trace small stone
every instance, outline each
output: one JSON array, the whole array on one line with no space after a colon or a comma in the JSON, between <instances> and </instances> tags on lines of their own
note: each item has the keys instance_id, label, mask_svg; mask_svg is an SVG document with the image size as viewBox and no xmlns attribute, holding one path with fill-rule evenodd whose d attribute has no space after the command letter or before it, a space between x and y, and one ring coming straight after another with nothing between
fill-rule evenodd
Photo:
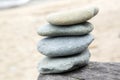
<instances>
[{"instance_id":1,"label":"small stone","mask_svg":"<svg viewBox=\"0 0 120 80\"><path fill-rule=\"evenodd\" d=\"M61 73L74 70L75 69L82 67L88 64L90 56L90 54L87 48L86 50L81 53L80 53L77 55L67 57L53 58L46 57L42 59L38 66L38 68L39 72L43 74L56 73Z\"/></svg>"},{"instance_id":2,"label":"small stone","mask_svg":"<svg viewBox=\"0 0 120 80\"><path fill-rule=\"evenodd\" d=\"M89 35L79 36L64 37L51 37L45 38L39 41L38 46L38 51L42 53L41 54L51 57L66 56L77 54L81 52L86 49L93 40L94 39L92 35L88 34Z\"/></svg>"},{"instance_id":3,"label":"small stone","mask_svg":"<svg viewBox=\"0 0 120 80\"><path fill-rule=\"evenodd\" d=\"M38 30L38 34L42 36L67 36L80 35L84 35L90 33L93 29L93 25L91 23L87 22L84 23L76 25L66 26L57 26L49 24L48 24L44 26L39 27Z\"/></svg>"},{"instance_id":4,"label":"small stone","mask_svg":"<svg viewBox=\"0 0 120 80\"><path fill-rule=\"evenodd\" d=\"M99 9L96 7L86 7L88 8L77 9L61 12L53 13L47 16L47 20L50 24L57 25L71 25L81 23L86 21L90 19L96 15L98 13Z\"/></svg>"},{"instance_id":5,"label":"small stone","mask_svg":"<svg viewBox=\"0 0 120 80\"><path fill-rule=\"evenodd\" d=\"M3 9L16 7L22 5L23 5L29 2L31 0L0 0L0 9Z\"/></svg>"}]
</instances>

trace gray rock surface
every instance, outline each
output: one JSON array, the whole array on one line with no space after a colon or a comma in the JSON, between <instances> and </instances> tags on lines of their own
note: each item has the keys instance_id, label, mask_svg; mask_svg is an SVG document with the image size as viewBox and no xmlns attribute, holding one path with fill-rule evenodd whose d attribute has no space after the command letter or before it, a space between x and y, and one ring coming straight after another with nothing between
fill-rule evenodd
<instances>
[{"instance_id":1,"label":"gray rock surface","mask_svg":"<svg viewBox=\"0 0 120 80\"><path fill-rule=\"evenodd\" d=\"M61 12L53 13L47 16L47 20L50 24L57 25L71 25L81 23L86 21L90 19L96 15L98 13L99 9L96 7L86 7L88 8L75 9Z\"/></svg>"},{"instance_id":2,"label":"gray rock surface","mask_svg":"<svg viewBox=\"0 0 120 80\"><path fill-rule=\"evenodd\" d=\"M46 57L41 60L38 66L38 68L39 72L43 74L56 73L61 73L69 71L76 69L80 67L82 67L88 64L90 56L90 54L87 48L86 50L82 52L77 55L65 57L52 58Z\"/></svg>"},{"instance_id":3,"label":"gray rock surface","mask_svg":"<svg viewBox=\"0 0 120 80\"><path fill-rule=\"evenodd\" d=\"M88 66L81 68L75 71L72 71L68 73L58 74L54 74L44 75L40 74L38 78L38 80L120 80L120 63L104 63L94 62L90 62Z\"/></svg>"},{"instance_id":4,"label":"gray rock surface","mask_svg":"<svg viewBox=\"0 0 120 80\"><path fill-rule=\"evenodd\" d=\"M66 56L77 54L81 52L86 49L93 40L94 39L92 35L88 34L89 35L79 36L64 37L53 37L45 38L39 41L38 45L37 47L39 52L41 52L41 54L51 57Z\"/></svg>"},{"instance_id":5,"label":"gray rock surface","mask_svg":"<svg viewBox=\"0 0 120 80\"><path fill-rule=\"evenodd\" d=\"M87 22L83 23L77 25L65 26L57 26L48 24L40 27L38 29L38 34L42 36L69 36L73 35L71 36L76 35L84 35L90 33L93 29L93 25L91 23Z\"/></svg>"}]
</instances>

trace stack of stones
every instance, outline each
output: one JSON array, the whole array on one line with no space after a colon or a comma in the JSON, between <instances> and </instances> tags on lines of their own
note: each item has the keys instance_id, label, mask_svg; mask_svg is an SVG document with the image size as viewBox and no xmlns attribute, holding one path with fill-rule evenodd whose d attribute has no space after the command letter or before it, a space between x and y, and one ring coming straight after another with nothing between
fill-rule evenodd
<instances>
[{"instance_id":1,"label":"stack of stones","mask_svg":"<svg viewBox=\"0 0 120 80\"><path fill-rule=\"evenodd\" d=\"M41 74L57 73L61 73L74 70L82 67L88 64L89 62L90 57L90 53L88 49L88 47L90 44L94 39L92 35L88 33L90 33L93 29L93 25L91 23L87 22L85 22L95 16L98 12L98 8L94 7L90 7L86 8L80 9L66 11L62 12L54 13L47 16L47 18L48 24L45 25L38 28L38 34L42 36L47 36L47 37L39 41L37 48L38 48L38 51L44 55L46 56L39 62L38 68Z\"/></svg>"}]
</instances>

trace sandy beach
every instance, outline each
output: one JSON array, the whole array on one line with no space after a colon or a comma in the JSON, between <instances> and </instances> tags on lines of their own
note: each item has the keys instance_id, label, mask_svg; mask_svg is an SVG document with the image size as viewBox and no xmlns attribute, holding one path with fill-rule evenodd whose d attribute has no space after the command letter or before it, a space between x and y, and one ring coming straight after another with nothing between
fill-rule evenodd
<instances>
[{"instance_id":1,"label":"sandy beach","mask_svg":"<svg viewBox=\"0 0 120 80\"><path fill-rule=\"evenodd\" d=\"M43 38L37 34L37 28L41 26L46 23L45 17L50 13L58 11L69 10L69 9L80 8L84 6L93 5L97 6L101 9L100 10L99 14L90 20L88 21L94 24L94 31L91 33L93 34L95 38L94 42L90 45L90 52L92 53L91 57L91 61L104 62L120 62L120 11L120 0L57 0L59 1L51 0L40 1L38 0L33 0L27 4L20 7L10 8L11 9L0 10L0 55L1 53L0 60L1 65L0 68L0 80L37 80L38 75L39 73L37 69L37 65L39 61L42 57L44 55L42 55L37 51L36 46L37 42Z\"/></svg>"}]
</instances>

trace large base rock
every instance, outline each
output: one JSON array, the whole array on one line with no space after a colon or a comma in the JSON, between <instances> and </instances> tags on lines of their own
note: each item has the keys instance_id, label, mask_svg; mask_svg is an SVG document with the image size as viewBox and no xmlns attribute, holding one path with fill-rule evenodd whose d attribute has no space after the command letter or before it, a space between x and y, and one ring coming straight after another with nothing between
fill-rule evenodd
<instances>
[{"instance_id":1,"label":"large base rock","mask_svg":"<svg viewBox=\"0 0 120 80\"><path fill-rule=\"evenodd\" d=\"M90 62L88 66L81 68L78 70L66 73L58 74L54 74L44 75L40 74L38 78L38 80L120 80L120 63L104 63Z\"/></svg>"}]
</instances>

